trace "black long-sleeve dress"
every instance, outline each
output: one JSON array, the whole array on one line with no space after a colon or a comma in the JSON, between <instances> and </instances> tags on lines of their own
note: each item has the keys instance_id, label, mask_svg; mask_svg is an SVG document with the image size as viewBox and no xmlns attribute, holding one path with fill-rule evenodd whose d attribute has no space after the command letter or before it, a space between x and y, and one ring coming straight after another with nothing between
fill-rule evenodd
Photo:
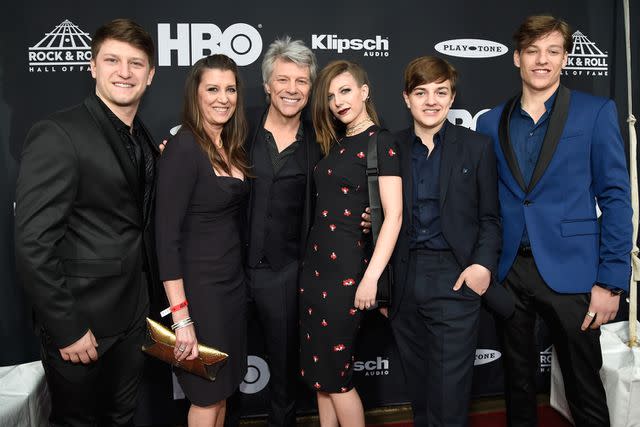
<instances>
[{"instance_id":1,"label":"black long-sleeve dress","mask_svg":"<svg viewBox=\"0 0 640 427\"><path fill-rule=\"evenodd\" d=\"M199 342L216 348L229 354L227 362L218 373L215 382L210 382L180 369L174 370L188 399L198 406L210 405L231 395L243 379L247 368L245 290L242 262L242 246L240 225L248 186L245 181L233 177L217 176L204 150L197 144L192 133L183 130L168 143L158 163L158 184L156 204L156 234L160 279L164 281L183 278L190 317L194 320L196 336Z\"/></svg>"}]
</instances>

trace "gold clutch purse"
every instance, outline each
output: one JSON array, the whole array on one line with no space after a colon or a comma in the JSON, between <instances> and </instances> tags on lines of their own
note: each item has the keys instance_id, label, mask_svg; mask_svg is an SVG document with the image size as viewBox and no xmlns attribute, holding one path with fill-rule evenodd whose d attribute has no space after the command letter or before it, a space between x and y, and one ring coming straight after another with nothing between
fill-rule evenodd
<instances>
[{"instance_id":1,"label":"gold clutch purse","mask_svg":"<svg viewBox=\"0 0 640 427\"><path fill-rule=\"evenodd\" d=\"M142 351L160 360L211 381L215 381L217 373L227 360L228 354L202 344L198 344L199 356L193 360L183 360L179 362L175 359L174 350L176 338L174 333L161 324L146 317L147 331L145 341L142 347Z\"/></svg>"}]
</instances>

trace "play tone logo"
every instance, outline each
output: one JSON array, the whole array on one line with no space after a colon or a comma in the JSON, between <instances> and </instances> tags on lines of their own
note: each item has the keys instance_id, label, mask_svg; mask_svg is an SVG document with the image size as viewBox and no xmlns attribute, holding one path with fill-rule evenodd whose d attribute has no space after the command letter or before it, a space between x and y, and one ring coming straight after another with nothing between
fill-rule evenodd
<instances>
[{"instance_id":1,"label":"play tone logo","mask_svg":"<svg viewBox=\"0 0 640 427\"><path fill-rule=\"evenodd\" d=\"M501 352L491 349L476 349L475 355L474 366L485 365L497 361L501 356Z\"/></svg>"},{"instance_id":2,"label":"play tone logo","mask_svg":"<svg viewBox=\"0 0 640 427\"><path fill-rule=\"evenodd\" d=\"M85 71L90 70L91 51L90 47L91 41L91 36L70 21L65 19L51 31L45 34L44 38L28 49L29 73L56 72Z\"/></svg>"},{"instance_id":3,"label":"play tone logo","mask_svg":"<svg viewBox=\"0 0 640 427\"><path fill-rule=\"evenodd\" d=\"M500 43L488 40L478 39L453 39L440 42L434 46L435 50L443 54L450 56L468 58L487 58L500 56L506 54L509 49L504 45Z\"/></svg>"},{"instance_id":4,"label":"play tone logo","mask_svg":"<svg viewBox=\"0 0 640 427\"><path fill-rule=\"evenodd\" d=\"M567 65L563 70L563 75L568 76L579 76L602 77L608 76L608 54L601 51L594 42L590 41L582 32L577 31L572 34L573 42L573 47L568 56Z\"/></svg>"}]
</instances>

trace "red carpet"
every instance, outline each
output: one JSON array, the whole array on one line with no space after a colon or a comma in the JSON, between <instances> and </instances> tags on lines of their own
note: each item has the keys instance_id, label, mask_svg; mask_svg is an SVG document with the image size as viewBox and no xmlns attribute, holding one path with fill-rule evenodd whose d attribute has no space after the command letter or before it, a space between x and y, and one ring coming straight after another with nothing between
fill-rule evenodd
<instances>
[{"instance_id":1,"label":"red carpet","mask_svg":"<svg viewBox=\"0 0 640 427\"><path fill-rule=\"evenodd\" d=\"M507 427L504 410L495 412L477 413L470 415L470 427ZM561 415L549 406L538 406L538 425L546 427L572 427L572 425ZM368 427L412 427L414 422L408 421L398 422L380 424L368 425Z\"/></svg>"},{"instance_id":2,"label":"red carpet","mask_svg":"<svg viewBox=\"0 0 640 427\"><path fill-rule=\"evenodd\" d=\"M506 420L504 411L476 414L470 415L470 427L506 427ZM568 422L565 418L552 408L548 406L538 406L538 425L546 427L572 427L572 424Z\"/></svg>"}]
</instances>

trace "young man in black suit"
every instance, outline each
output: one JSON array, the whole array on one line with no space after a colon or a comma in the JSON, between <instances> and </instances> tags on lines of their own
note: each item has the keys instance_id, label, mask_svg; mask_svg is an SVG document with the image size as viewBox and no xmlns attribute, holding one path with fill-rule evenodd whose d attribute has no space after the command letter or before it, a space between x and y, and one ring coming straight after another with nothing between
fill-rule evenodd
<instances>
[{"instance_id":1,"label":"young man in black suit","mask_svg":"<svg viewBox=\"0 0 640 427\"><path fill-rule=\"evenodd\" d=\"M130 425L135 410L137 390L144 360L140 349L144 334L144 321L149 305L148 284L157 282L151 219L153 202L156 148L149 133L137 115L138 106L154 75L154 45L151 36L135 22L119 18L98 29L92 41L91 72L96 81L95 91L80 104L37 123L29 132L23 150L16 194L16 249L18 275L33 304L37 330L42 339L41 354L52 402L51 425Z\"/></svg>"},{"instance_id":2,"label":"young man in black suit","mask_svg":"<svg viewBox=\"0 0 640 427\"><path fill-rule=\"evenodd\" d=\"M413 117L413 125L397 135L402 168L404 207L402 228L394 256L395 292L389 315L394 335L398 345L409 389L416 426L466 426L482 295L489 289L497 265L501 244L495 153L488 138L447 122L447 114L455 98L457 72L447 61L434 57L420 57L410 62L405 71L404 99Z\"/></svg>"}]
</instances>

